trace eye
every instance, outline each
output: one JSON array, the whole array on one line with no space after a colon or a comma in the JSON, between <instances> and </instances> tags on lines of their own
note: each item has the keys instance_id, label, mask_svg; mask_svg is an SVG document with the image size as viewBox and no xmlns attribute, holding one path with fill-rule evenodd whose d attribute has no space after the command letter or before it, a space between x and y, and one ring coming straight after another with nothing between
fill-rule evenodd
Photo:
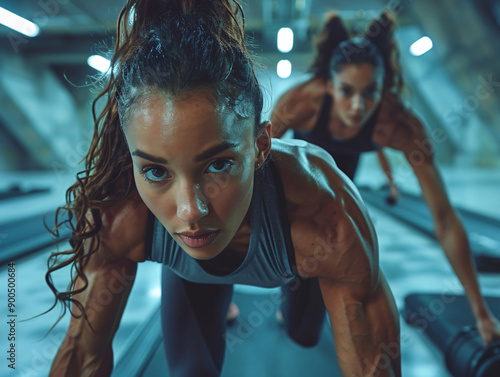
<instances>
[{"instance_id":1,"label":"eye","mask_svg":"<svg viewBox=\"0 0 500 377\"><path fill-rule=\"evenodd\" d=\"M364 93L364 97L367 98L372 98L376 95L377 91L377 88L368 88Z\"/></svg>"},{"instance_id":2,"label":"eye","mask_svg":"<svg viewBox=\"0 0 500 377\"><path fill-rule=\"evenodd\" d=\"M232 166L232 162L229 160L215 160L208 168L208 172L211 173L221 173L227 170Z\"/></svg>"},{"instance_id":3,"label":"eye","mask_svg":"<svg viewBox=\"0 0 500 377\"><path fill-rule=\"evenodd\" d=\"M153 183L159 182L167 178L168 176L167 172L164 169L160 168L147 168L143 170L141 172L146 182Z\"/></svg>"},{"instance_id":4,"label":"eye","mask_svg":"<svg viewBox=\"0 0 500 377\"><path fill-rule=\"evenodd\" d=\"M372 98L377 96L379 95L381 91L381 87L377 85L373 85L365 89L364 96L367 97Z\"/></svg>"},{"instance_id":5,"label":"eye","mask_svg":"<svg viewBox=\"0 0 500 377\"><path fill-rule=\"evenodd\" d=\"M344 96L349 97L352 93L351 89L346 87L342 87L340 90L341 94Z\"/></svg>"}]
</instances>

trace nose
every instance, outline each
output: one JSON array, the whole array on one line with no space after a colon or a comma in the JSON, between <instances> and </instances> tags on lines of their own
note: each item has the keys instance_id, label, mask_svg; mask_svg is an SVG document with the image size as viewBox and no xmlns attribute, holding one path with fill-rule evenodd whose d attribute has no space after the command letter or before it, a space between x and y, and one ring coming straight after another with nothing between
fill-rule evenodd
<instances>
[{"instance_id":1,"label":"nose","mask_svg":"<svg viewBox=\"0 0 500 377\"><path fill-rule=\"evenodd\" d=\"M195 223L208 214L208 205L199 184L187 186L180 190L177 199L177 216L183 221L189 224Z\"/></svg>"},{"instance_id":2,"label":"nose","mask_svg":"<svg viewBox=\"0 0 500 377\"><path fill-rule=\"evenodd\" d=\"M356 94L358 95L354 95L352 99L352 109L356 111L364 111L365 109L365 101L362 95Z\"/></svg>"}]
</instances>

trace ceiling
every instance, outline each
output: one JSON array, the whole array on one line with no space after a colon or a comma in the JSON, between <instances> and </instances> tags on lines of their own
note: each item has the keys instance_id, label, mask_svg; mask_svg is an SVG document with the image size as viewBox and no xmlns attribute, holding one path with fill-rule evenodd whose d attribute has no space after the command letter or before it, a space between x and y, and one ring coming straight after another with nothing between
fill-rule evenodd
<instances>
[{"instance_id":1,"label":"ceiling","mask_svg":"<svg viewBox=\"0 0 500 377\"><path fill-rule=\"evenodd\" d=\"M385 7L397 10L398 29L397 42L402 52L407 52L409 45L426 32L436 42L433 52L417 59L401 54L404 72L416 99L415 104L421 103L419 110L432 126L448 128L446 115L458 104L468 103L478 84L478 80L492 75L500 80L497 43L500 33L500 0L274 0L241 0L246 19L246 32L253 37L256 55L263 57L268 67L274 66L283 55L276 49L276 33L279 27L290 26L295 30L295 46L289 57L297 73L304 72L311 61L313 50L312 40L324 20L325 14L335 9L351 28L362 28ZM44 107L48 107L44 126L53 124L52 115L61 113L51 110L56 84L44 84L38 71L50 70L66 89L67 93L76 99L82 114L88 114L89 90L81 90L97 72L87 65L87 58L94 53L110 54L117 17L126 0L2 0L0 6L38 24L42 30L36 38L28 38L0 24L0 64L3 70L0 74L0 99L10 98L13 105L18 95L18 106L12 105L3 122L11 121L11 134L15 136L20 120L12 121L17 117L33 129L33 124ZM465 140L477 139L478 129L485 129L483 140L495 140L496 148L500 149L500 109L497 105L498 93L494 92L487 101L482 101L476 110L461 115L464 130L452 129L448 132L456 137L459 149ZM31 150L36 157L45 146L41 142L38 149L26 141L25 150ZM469 150L485 151L485 141L478 139ZM16 61L21 65L27 62L31 67L19 68L15 74L9 72ZM48 94L43 105L38 106L40 92ZM17 79L8 93L5 83ZM24 81L26 91L20 94L20 83ZM23 105L21 100L28 96L32 98ZM30 86L37 86L37 90L28 90ZM65 96L61 92L59 104ZM24 134L19 136L19 140L25 139ZM5 130L1 123L0 118L0 130ZM47 154L48 161L53 157Z\"/></svg>"},{"instance_id":2,"label":"ceiling","mask_svg":"<svg viewBox=\"0 0 500 377\"><path fill-rule=\"evenodd\" d=\"M113 35L118 13L126 1L123 0L41 0L3 0L1 6L39 25L42 32L35 38L31 39L15 33L0 24L1 47L5 49L14 49L22 54L41 61L56 64L77 64L86 61L86 57L92 52L102 47L102 41L109 41ZM294 23L306 30L308 37L318 26L326 13L332 9L332 1L318 0L243 0L242 5L245 12L247 31L256 36L257 42L265 39L265 34L281 24ZM380 10L386 5L387 1L381 0L361 0L357 1L337 0L334 7L348 18L363 15L365 11ZM271 52L269 48L263 43L264 52Z\"/></svg>"}]
</instances>

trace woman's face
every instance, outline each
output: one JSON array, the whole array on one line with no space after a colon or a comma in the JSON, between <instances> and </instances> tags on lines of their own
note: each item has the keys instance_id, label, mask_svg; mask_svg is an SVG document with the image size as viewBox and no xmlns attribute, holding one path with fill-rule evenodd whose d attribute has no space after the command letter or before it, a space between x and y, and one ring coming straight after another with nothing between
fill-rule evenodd
<instances>
[{"instance_id":1,"label":"woman's face","mask_svg":"<svg viewBox=\"0 0 500 377\"><path fill-rule=\"evenodd\" d=\"M350 64L343 66L339 72L334 73L333 80L333 84L334 112L340 119L345 126L355 128L361 127L370 117L374 112L381 99L382 87L383 83L380 71L375 69L373 65L369 63L363 63L361 64Z\"/></svg>"},{"instance_id":2,"label":"woman's face","mask_svg":"<svg viewBox=\"0 0 500 377\"><path fill-rule=\"evenodd\" d=\"M125 128L125 133L134 166L134 176L138 191L145 203L185 252L194 258L204 260L217 256L231 241L246 216L252 197L255 164L262 156L260 139L255 139L253 119L240 120L232 113L214 105L206 94L195 94L181 99L171 100L159 94L148 97L132 109Z\"/></svg>"}]
</instances>

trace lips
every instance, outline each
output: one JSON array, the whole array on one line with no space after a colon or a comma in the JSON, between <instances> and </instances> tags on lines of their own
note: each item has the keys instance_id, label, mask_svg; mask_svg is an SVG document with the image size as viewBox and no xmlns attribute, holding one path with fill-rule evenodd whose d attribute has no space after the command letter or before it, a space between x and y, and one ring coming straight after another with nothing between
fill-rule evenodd
<instances>
[{"instance_id":1,"label":"lips","mask_svg":"<svg viewBox=\"0 0 500 377\"><path fill-rule=\"evenodd\" d=\"M359 123L363 119L362 115L352 115L354 116L350 116L351 121L355 123Z\"/></svg>"},{"instance_id":2,"label":"lips","mask_svg":"<svg viewBox=\"0 0 500 377\"><path fill-rule=\"evenodd\" d=\"M205 247L211 244L215 240L218 235L220 231L219 230L215 231L208 231L203 231L190 232L176 233L182 241L189 247L194 248L200 248Z\"/></svg>"}]
</instances>

